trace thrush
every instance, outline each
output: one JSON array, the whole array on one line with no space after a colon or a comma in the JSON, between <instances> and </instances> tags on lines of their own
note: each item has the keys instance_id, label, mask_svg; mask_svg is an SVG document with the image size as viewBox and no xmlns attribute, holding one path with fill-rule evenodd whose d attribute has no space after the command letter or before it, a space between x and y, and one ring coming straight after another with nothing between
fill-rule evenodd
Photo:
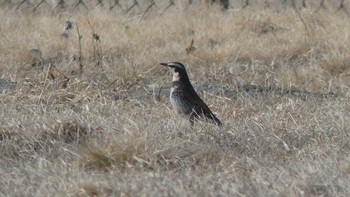
<instances>
[{"instance_id":1,"label":"thrush","mask_svg":"<svg viewBox=\"0 0 350 197\"><path fill-rule=\"evenodd\" d=\"M184 65L179 62L172 62L168 63L160 63L161 65L166 66L171 70L173 77L172 83L172 87L170 93L170 101L174 109L178 114L186 116L189 120L192 126L194 124L194 120L204 119L209 121L219 126L222 125L221 121L213 114L209 108L203 101L196 92L193 87L190 81Z\"/></svg>"}]
</instances>

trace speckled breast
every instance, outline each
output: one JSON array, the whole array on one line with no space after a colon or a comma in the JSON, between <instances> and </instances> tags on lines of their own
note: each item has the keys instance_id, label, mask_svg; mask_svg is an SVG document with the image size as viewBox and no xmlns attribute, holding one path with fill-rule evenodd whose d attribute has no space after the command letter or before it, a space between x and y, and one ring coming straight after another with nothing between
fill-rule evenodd
<instances>
[{"instance_id":1,"label":"speckled breast","mask_svg":"<svg viewBox=\"0 0 350 197\"><path fill-rule=\"evenodd\" d=\"M182 114L187 114L191 113L192 109L192 105L189 101L184 98L183 94L183 90L179 88L175 87L173 87L172 89L171 87L170 97L170 101L173 107L177 113Z\"/></svg>"}]
</instances>

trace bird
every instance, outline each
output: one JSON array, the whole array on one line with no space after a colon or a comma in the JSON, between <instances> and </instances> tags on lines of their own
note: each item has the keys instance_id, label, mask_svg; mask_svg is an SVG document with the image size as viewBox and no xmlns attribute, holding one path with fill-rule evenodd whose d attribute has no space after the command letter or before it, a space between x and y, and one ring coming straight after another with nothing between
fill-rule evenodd
<instances>
[{"instance_id":1,"label":"bird","mask_svg":"<svg viewBox=\"0 0 350 197\"><path fill-rule=\"evenodd\" d=\"M182 63L178 62L170 62L168 63L161 63L159 64L169 68L172 73L172 85L170 93L170 101L175 111L179 114L188 118L192 126L194 125L194 121L197 120L204 119L221 127L222 122L216 117L196 92L193 87L190 81L185 67Z\"/></svg>"}]
</instances>

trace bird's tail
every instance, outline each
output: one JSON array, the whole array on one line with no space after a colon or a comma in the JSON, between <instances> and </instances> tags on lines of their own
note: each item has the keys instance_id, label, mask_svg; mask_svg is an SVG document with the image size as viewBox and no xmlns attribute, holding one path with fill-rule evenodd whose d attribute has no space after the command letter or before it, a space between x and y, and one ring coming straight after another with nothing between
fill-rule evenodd
<instances>
[{"instance_id":1,"label":"bird's tail","mask_svg":"<svg viewBox=\"0 0 350 197\"><path fill-rule=\"evenodd\" d=\"M192 126L194 124L194 120L200 120L200 118L202 118L206 119L214 124L216 124L218 126L222 126L222 122L210 111L203 112L202 110L202 113L197 113L195 110L190 116L189 120L190 120Z\"/></svg>"},{"instance_id":2,"label":"bird's tail","mask_svg":"<svg viewBox=\"0 0 350 197\"><path fill-rule=\"evenodd\" d=\"M214 120L214 123L218 126L222 126L222 122L212 113L210 113L208 118L210 118L213 122Z\"/></svg>"}]
</instances>

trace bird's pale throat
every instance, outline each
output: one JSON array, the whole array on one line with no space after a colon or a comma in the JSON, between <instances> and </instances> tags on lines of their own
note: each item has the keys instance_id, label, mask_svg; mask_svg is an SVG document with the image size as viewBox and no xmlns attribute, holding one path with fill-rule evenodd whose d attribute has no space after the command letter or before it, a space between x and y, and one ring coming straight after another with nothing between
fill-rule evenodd
<instances>
[{"instance_id":1,"label":"bird's pale throat","mask_svg":"<svg viewBox=\"0 0 350 197\"><path fill-rule=\"evenodd\" d=\"M173 75L173 81L179 81L180 79L179 73L178 72L174 72Z\"/></svg>"}]
</instances>

